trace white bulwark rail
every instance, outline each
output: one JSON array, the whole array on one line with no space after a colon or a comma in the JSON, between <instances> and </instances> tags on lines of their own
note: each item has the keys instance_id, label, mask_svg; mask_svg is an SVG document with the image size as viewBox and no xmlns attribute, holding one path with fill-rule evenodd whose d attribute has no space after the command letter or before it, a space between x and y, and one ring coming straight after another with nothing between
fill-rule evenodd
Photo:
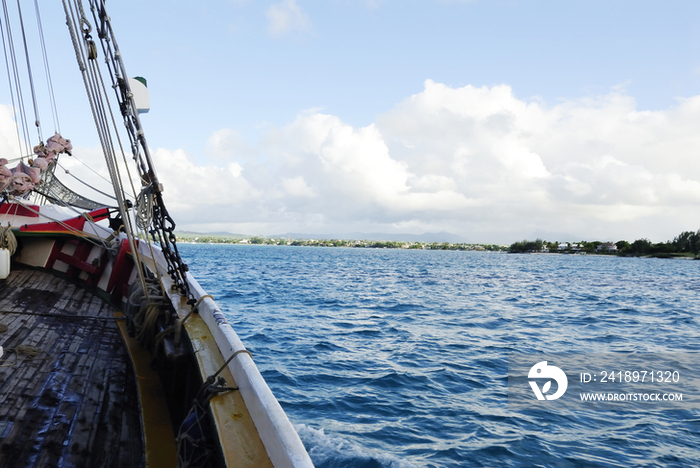
<instances>
[{"instance_id":1,"label":"white bulwark rail","mask_svg":"<svg viewBox=\"0 0 700 468\"><path fill-rule=\"evenodd\" d=\"M281 406L266 383L245 347L214 301L209 297L205 297L198 309L200 316L208 326L223 356L227 361L233 353L237 353L228 366L237 384L269 456L275 467L313 467L313 464L298 435ZM188 275L191 290L198 300L207 294L192 276Z\"/></svg>"},{"instance_id":2,"label":"white bulwark rail","mask_svg":"<svg viewBox=\"0 0 700 468\"><path fill-rule=\"evenodd\" d=\"M192 294L199 303L197 310L200 317L208 327L225 362L234 354L237 354L230 362L228 366L272 464L276 468L314 468L313 463L296 431L279 403L260 373L251 356L236 333L214 301L188 272L187 277ZM163 275L162 280L166 291L171 291L172 282L169 276L164 273L167 269L165 260L159 248L152 251L157 258L157 263ZM183 318L189 311L189 306L183 311L184 297L172 291L170 297L179 315ZM150 250L141 242L138 249L144 258L151 258Z\"/></svg>"}]
</instances>

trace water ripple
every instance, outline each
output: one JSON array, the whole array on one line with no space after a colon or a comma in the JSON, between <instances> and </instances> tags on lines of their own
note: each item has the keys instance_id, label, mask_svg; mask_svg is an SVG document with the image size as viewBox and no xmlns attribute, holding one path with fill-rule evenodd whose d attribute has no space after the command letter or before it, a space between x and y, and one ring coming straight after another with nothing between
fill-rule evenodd
<instances>
[{"instance_id":1,"label":"water ripple","mask_svg":"<svg viewBox=\"0 0 700 468\"><path fill-rule=\"evenodd\" d=\"M573 412L509 411L507 403L507 355L511 352L690 352L700 350L700 330L696 313L700 308L700 262L554 255L510 255L466 252L199 245L180 246L195 277L216 300L254 356L261 372L293 422L317 467L448 467L477 466L608 467L697 466L700 459L700 418L690 411L649 412L579 411Z\"/></svg>"}]
</instances>

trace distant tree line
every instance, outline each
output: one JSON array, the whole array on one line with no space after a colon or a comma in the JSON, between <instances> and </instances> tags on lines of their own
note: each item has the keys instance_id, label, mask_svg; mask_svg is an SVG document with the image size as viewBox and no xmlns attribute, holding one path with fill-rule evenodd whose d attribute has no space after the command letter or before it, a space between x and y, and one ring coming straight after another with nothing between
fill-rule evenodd
<instances>
[{"instance_id":1,"label":"distant tree line","mask_svg":"<svg viewBox=\"0 0 700 468\"><path fill-rule=\"evenodd\" d=\"M513 243L509 248L509 252L516 253L535 252L539 252L543 250L544 241L540 239L536 239L535 241L524 240L522 241Z\"/></svg>"},{"instance_id":2,"label":"distant tree line","mask_svg":"<svg viewBox=\"0 0 700 468\"><path fill-rule=\"evenodd\" d=\"M509 246L494 244L479 244L457 243L381 241L361 240L317 239L293 239L281 237L276 238L261 236L254 236L250 237L176 233L177 240L181 242L216 244L282 245L291 246L324 247L380 248L399 249L448 250L481 251L506 251Z\"/></svg>"},{"instance_id":3,"label":"distant tree line","mask_svg":"<svg viewBox=\"0 0 700 468\"><path fill-rule=\"evenodd\" d=\"M557 242L549 242L539 239L533 241L527 240L519 241L510 245L508 251L512 253L540 252L544 251L568 253L597 253L627 256L646 256L663 257L692 256L697 257L700 253L700 231L684 231L673 239L665 242L653 243L646 238L638 239L631 243L623 239L614 243L615 248L598 249L605 243L598 241L589 242L583 241L576 243L566 243L566 248L560 248L561 244ZM609 242L603 247L609 246Z\"/></svg>"}]
</instances>

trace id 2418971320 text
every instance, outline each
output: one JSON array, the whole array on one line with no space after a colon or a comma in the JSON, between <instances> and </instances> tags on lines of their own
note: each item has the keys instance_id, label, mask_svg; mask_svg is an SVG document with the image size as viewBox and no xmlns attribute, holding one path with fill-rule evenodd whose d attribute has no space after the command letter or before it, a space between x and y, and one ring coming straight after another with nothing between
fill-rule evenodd
<instances>
[{"instance_id":1,"label":"id 2418971320 text","mask_svg":"<svg viewBox=\"0 0 700 468\"><path fill-rule=\"evenodd\" d=\"M647 382L654 383L677 383L681 380L679 371L661 370L625 371L621 370L611 371L601 371L597 374L585 373L580 373L580 382L585 383L595 382L604 383L643 383Z\"/></svg>"}]
</instances>

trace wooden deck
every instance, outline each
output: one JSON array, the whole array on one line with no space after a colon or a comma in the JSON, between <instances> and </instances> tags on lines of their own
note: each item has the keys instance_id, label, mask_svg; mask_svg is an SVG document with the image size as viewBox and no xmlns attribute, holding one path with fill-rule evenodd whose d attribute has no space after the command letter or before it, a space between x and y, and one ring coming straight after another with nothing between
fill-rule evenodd
<instances>
[{"instance_id":1,"label":"wooden deck","mask_svg":"<svg viewBox=\"0 0 700 468\"><path fill-rule=\"evenodd\" d=\"M65 280L38 270L15 270L7 280L0 280L0 344L5 351L0 360L0 467L139 467L144 465L141 421L135 380L131 361L116 323L112 306L85 290ZM22 344L41 349L34 358L23 353L27 351Z\"/></svg>"}]
</instances>

